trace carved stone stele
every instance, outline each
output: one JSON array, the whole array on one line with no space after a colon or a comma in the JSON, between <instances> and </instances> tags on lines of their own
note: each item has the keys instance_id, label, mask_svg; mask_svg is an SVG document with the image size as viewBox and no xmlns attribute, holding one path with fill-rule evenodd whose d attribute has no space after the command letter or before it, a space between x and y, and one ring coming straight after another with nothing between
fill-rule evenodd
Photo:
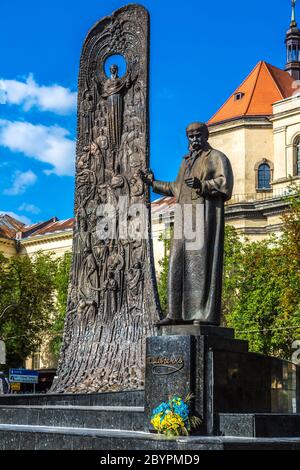
<instances>
[{"instance_id":1,"label":"carved stone stele","mask_svg":"<svg viewBox=\"0 0 300 470\"><path fill-rule=\"evenodd\" d=\"M148 190L140 176L149 166L148 90L149 36L149 19L147 11L139 5L128 5L99 21L89 32L83 46L80 64L78 95L78 123L73 257L69 289L67 311L63 342L57 373L51 392L96 392L142 388L144 383L145 338L156 334L155 323L159 320L160 312L156 288L151 241L149 237L144 239L139 236L140 213L143 209L130 211L130 215L120 209L125 205L140 204L146 208L147 233L150 234L150 207ZM106 60L113 55L121 55L126 63L126 71L121 77L116 66L112 65L107 73ZM110 234L108 221L114 220L114 234ZM130 229L123 236L125 226ZM108 231L110 236L102 236Z\"/></svg>"}]
</instances>

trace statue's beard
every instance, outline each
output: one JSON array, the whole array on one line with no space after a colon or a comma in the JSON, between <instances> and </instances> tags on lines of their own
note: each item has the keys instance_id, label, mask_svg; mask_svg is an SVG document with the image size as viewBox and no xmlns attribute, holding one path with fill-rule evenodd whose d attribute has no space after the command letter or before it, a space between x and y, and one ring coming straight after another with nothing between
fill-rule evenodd
<instances>
[{"instance_id":1,"label":"statue's beard","mask_svg":"<svg viewBox=\"0 0 300 470\"><path fill-rule=\"evenodd\" d=\"M203 148L202 147L201 143L197 142L195 142L191 144L190 145L189 147L190 151L199 151Z\"/></svg>"}]
</instances>

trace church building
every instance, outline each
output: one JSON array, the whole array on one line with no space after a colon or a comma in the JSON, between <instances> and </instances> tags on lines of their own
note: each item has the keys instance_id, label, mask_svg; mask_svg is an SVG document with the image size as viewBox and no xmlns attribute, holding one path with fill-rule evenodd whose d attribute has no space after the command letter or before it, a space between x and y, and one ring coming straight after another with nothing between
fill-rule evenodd
<instances>
[{"instance_id":1,"label":"church building","mask_svg":"<svg viewBox=\"0 0 300 470\"><path fill-rule=\"evenodd\" d=\"M233 169L235 179L233 196L226 209L226 222L234 226L242 233L254 240L265 238L268 234L280 232L281 216L286 207L284 197L288 192L291 181L300 182L300 35L295 16L295 1L293 0L290 26L286 34L286 70L282 70L261 60L208 122L210 133L210 144L224 152L230 159Z\"/></svg>"}]
</instances>

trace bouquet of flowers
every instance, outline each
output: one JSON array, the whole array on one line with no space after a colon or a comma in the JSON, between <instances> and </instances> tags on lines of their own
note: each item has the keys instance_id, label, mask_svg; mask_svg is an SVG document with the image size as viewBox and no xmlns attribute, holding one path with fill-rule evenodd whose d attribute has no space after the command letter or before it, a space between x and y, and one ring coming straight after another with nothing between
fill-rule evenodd
<instances>
[{"instance_id":1,"label":"bouquet of flowers","mask_svg":"<svg viewBox=\"0 0 300 470\"><path fill-rule=\"evenodd\" d=\"M192 429L196 429L202 422L200 418L190 415L190 402L193 395L189 395L184 399L178 396L174 396L167 402L161 403L158 407L153 410L151 418L151 423L157 432L171 436L187 436Z\"/></svg>"}]
</instances>

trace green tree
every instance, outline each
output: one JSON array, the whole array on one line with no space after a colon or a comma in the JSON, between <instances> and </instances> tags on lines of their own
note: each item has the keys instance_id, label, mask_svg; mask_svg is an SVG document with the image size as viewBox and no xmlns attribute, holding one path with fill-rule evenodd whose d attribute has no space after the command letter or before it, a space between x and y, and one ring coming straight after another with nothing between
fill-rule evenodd
<instances>
[{"instance_id":1,"label":"green tree","mask_svg":"<svg viewBox=\"0 0 300 470\"><path fill-rule=\"evenodd\" d=\"M52 338L50 342L50 346L51 350L55 357L59 356L61 346L65 320L67 303L68 292L68 288L71 264L71 254L67 253L61 258L57 262L57 267L55 277L56 298L57 314L55 318L51 327L50 332Z\"/></svg>"},{"instance_id":2,"label":"green tree","mask_svg":"<svg viewBox=\"0 0 300 470\"><path fill-rule=\"evenodd\" d=\"M223 311L226 324L236 329L236 337L249 340L250 350L290 359L293 351L292 346L293 341L300 338L300 197L299 188L291 187L291 195L287 200L289 208L283 216L282 236L277 239L273 237L260 242L250 243L246 239L243 243L233 228L226 227L223 302Z\"/></svg>"},{"instance_id":3,"label":"green tree","mask_svg":"<svg viewBox=\"0 0 300 470\"><path fill-rule=\"evenodd\" d=\"M0 336L6 343L8 365L14 367L22 366L27 357L38 350L43 340L45 332L49 331L56 310L55 303L55 287L54 278L56 270L56 263L51 256L39 253L33 257L21 256L8 259L0 255Z\"/></svg>"},{"instance_id":4,"label":"green tree","mask_svg":"<svg viewBox=\"0 0 300 470\"><path fill-rule=\"evenodd\" d=\"M283 221L282 235L278 238L274 237L258 242L252 242L239 236L233 227L226 226L225 233L225 245L223 295L223 325L235 328L236 337L249 341L250 350L279 357L290 359L293 351L292 345L295 340L300 339L300 189L291 184L291 195L285 199L289 204L289 208L282 217ZM167 309L167 282L170 240L165 240L165 257L160 261L161 271L158 284L159 293L163 311Z\"/></svg>"},{"instance_id":5,"label":"green tree","mask_svg":"<svg viewBox=\"0 0 300 470\"><path fill-rule=\"evenodd\" d=\"M163 314L166 315L167 313L167 291L168 289L167 284L169 265L169 258L172 229L168 229L160 235L159 240L164 243L164 256L158 263L160 267L160 271L157 284L161 307Z\"/></svg>"}]
</instances>

